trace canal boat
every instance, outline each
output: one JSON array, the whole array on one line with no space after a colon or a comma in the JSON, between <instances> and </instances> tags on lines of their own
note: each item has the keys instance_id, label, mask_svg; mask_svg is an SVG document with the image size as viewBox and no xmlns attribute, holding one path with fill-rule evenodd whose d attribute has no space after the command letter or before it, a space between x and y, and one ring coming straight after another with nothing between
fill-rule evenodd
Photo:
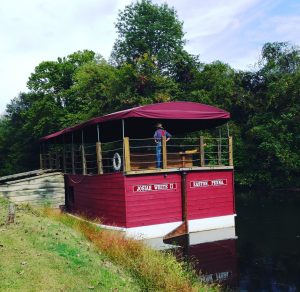
<instances>
[{"instance_id":1,"label":"canal boat","mask_svg":"<svg viewBox=\"0 0 300 292\"><path fill-rule=\"evenodd\" d=\"M40 164L42 169L59 169L64 173L65 189L65 207L67 212L99 220L104 228L116 229L136 238L170 237L186 233L230 227L234 226L235 209L234 200L234 173L232 149L232 139L227 128L218 131L215 138L207 130L219 129L229 121L231 115L226 111L213 106L198 103L178 101L152 104L132 108L98 117L41 138ZM157 147L154 133L158 122L164 129L161 139L161 167L157 169ZM170 140L164 135L166 131L172 135Z\"/></svg>"}]
</instances>

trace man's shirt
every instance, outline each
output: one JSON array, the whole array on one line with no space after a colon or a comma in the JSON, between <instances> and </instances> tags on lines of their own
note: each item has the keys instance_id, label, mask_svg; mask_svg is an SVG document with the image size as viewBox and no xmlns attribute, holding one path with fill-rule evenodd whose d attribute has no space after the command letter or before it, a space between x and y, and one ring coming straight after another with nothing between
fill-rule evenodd
<instances>
[{"instance_id":1,"label":"man's shirt","mask_svg":"<svg viewBox=\"0 0 300 292\"><path fill-rule=\"evenodd\" d=\"M156 142L161 142L162 137L165 136L167 137L165 138L170 138L173 136L165 130L161 129L158 129L155 131L154 138Z\"/></svg>"}]
</instances>

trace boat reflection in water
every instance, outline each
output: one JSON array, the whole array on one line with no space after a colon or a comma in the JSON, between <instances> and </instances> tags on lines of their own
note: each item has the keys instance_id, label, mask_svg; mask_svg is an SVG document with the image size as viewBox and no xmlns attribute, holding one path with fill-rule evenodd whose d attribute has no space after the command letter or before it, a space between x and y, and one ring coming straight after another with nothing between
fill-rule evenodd
<instances>
[{"instance_id":1,"label":"boat reflection in water","mask_svg":"<svg viewBox=\"0 0 300 292\"><path fill-rule=\"evenodd\" d=\"M147 239L145 242L154 248L160 250L168 250L172 249L177 258L186 260L192 263L196 270L201 280L205 282L217 282L225 286L232 287L238 287L238 278L237 255L235 228L234 228L229 228L193 233L166 240L162 238Z\"/></svg>"}]
</instances>

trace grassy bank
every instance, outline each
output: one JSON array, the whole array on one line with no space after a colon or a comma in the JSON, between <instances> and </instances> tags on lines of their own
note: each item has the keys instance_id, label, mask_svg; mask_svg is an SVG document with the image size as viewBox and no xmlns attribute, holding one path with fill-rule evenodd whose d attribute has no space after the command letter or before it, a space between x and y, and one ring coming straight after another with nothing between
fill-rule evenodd
<instances>
[{"instance_id":1,"label":"grassy bank","mask_svg":"<svg viewBox=\"0 0 300 292\"><path fill-rule=\"evenodd\" d=\"M7 202L1 200L0 206L0 291L116 291L140 291L139 286L133 278L117 266L113 264L90 243L86 240L82 234L63 224L50 218L45 217L33 209L25 206L18 208L16 212L17 216L14 224L7 225L5 224L7 212Z\"/></svg>"},{"instance_id":2,"label":"grassy bank","mask_svg":"<svg viewBox=\"0 0 300 292\"><path fill-rule=\"evenodd\" d=\"M47 209L46 215L73 228L82 234L90 241L104 254L113 262L127 271L137 280L142 291L219 291L219 287L200 283L195 273L182 263L179 263L171 253L164 253L151 249L140 241L135 240L123 237L120 233L99 228L95 225L82 220L77 219L53 210Z\"/></svg>"},{"instance_id":3,"label":"grassy bank","mask_svg":"<svg viewBox=\"0 0 300 292\"><path fill-rule=\"evenodd\" d=\"M178 263L171 254L165 254L154 250L137 241L122 237L119 233L100 229L92 224L49 209L39 212L26 206L18 210L18 216L15 224L9 225L3 225L4 217L0 217L2 224L0 242L1 246L0 277L5 280L0 282L0 291L7 289L16 290L20 288L24 291L86 291L90 290L103 291L219 291L218 287L209 286L198 282L196 275L190 271L182 264ZM6 207L2 200L0 215Z\"/></svg>"}]
</instances>

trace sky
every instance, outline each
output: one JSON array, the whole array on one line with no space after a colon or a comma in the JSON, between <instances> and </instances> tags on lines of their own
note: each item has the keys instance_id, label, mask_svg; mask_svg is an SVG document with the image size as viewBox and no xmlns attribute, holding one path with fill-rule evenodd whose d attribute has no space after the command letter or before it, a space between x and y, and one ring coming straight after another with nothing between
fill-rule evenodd
<instances>
[{"instance_id":1,"label":"sky","mask_svg":"<svg viewBox=\"0 0 300 292\"><path fill-rule=\"evenodd\" d=\"M59 57L64 57L76 51L87 49L92 50L108 59L117 36L115 28L118 12L133 1L130 0L2 0L0 9L0 114L4 113L7 104L21 92L27 92L26 85L28 78L38 64L43 61L55 60ZM185 33L186 49L189 53L200 56L201 61L207 63L219 60L229 64L235 69L248 70L253 70L259 58L262 46L267 42L280 41L287 41L295 45L300 45L300 35L298 30L300 26L300 0L294 0L163 0L152 0L158 4L166 3L177 11L179 20L183 21L183 29Z\"/></svg>"}]
</instances>

